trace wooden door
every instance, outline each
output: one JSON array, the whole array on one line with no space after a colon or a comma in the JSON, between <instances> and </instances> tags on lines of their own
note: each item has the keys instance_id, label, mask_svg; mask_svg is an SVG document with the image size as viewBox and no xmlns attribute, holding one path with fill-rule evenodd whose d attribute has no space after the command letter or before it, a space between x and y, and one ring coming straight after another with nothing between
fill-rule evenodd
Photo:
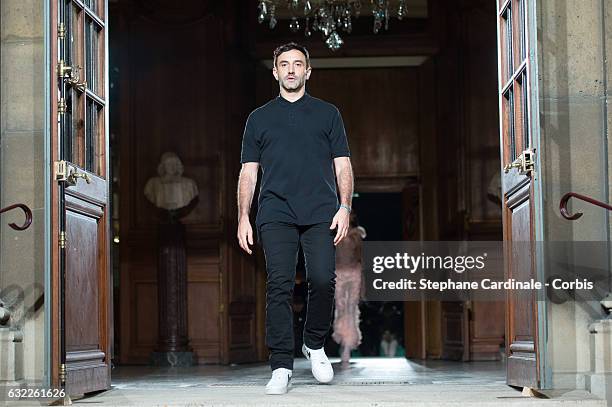
<instances>
[{"instance_id":1,"label":"wooden door","mask_svg":"<svg viewBox=\"0 0 612 407\"><path fill-rule=\"evenodd\" d=\"M106 0L57 0L52 3L52 40L51 58L52 154L54 162L54 177L51 190L53 206L52 230L56 243L53 250L52 382L60 386L63 376L68 394L80 394L110 388L111 340L111 293L109 247L108 143L106 22L107 12Z\"/></svg>"},{"instance_id":2,"label":"wooden door","mask_svg":"<svg viewBox=\"0 0 612 407\"><path fill-rule=\"evenodd\" d=\"M537 278L535 248L536 220L538 216L537 192L535 165L538 154L536 150L538 131L532 131L533 104L530 97L531 85L537 78L532 77L534 60L531 54L533 39L530 34L534 31L533 2L526 0L498 0L498 17L499 83L502 175L503 195L503 233L506 244L505 261L505 278L514 278L522 280ZM539 310L535 292L508 291L506 301L506 328L507 384L531 388L541 388L540 350L538 343L543 315Z\"/></svg>"}]
</instances>

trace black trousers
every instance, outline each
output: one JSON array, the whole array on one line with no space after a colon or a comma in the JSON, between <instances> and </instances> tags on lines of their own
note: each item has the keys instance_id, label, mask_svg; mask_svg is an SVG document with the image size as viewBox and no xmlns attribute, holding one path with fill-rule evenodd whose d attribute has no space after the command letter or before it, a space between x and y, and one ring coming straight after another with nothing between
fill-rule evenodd
<instances>
[{"instance_id":1,"label":"black trousers","mask_svg":"<svg viewBox=\"0 0 612 407\"><path fill-rule=\"evenodd\" d=\"M270 364L272 369L281 368L293 369L294 339L292 306L298 250L300 244L304 254L308 292L307 312L304 330L304 344L312 349L319 349L323 347L331 325L333 308L336 277L335 272L335 248L333 241L337 230L329 230L331 222L313 224L304 226L281 222L271 222L260 226L260 239L265 254L267 274L266 335L266 344L270 351Z\"/></svg>"}]
</instances>

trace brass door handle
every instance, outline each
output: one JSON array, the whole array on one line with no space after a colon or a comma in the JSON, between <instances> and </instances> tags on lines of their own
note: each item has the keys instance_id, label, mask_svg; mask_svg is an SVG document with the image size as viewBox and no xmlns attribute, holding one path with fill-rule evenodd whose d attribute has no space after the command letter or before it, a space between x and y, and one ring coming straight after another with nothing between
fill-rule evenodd
<instances>
[{"instance_id":1,"label":"brass door handle","mask_svg":"<svg viewBox=\"0 0 612 407\"><path fill-rule=\"evenodd\" d=\"M68 178L69 183L77 184L76 183L78 178L81 178L85 180L87 184L91 184L91 180L87 173L73 172L71 172Z\"/></svg>"},{"instance_id":2,"label":"brass door handle","mask_svg":"<svg viewBox=\"0 0 612 407\"><path fill-rule=\"evenodd\" d=\"M82 68L81 66L75 66L75 67L67 65L63 60L60 60L57 68L58 76L66 81L67 85L68 84L80 92L84 92L87 87L87 82L80 79L80 72Z\"/></svg>"},{"instance_id":3,"label":"brass door handle","mask_svg":"<svg viewBox=\"0 0 612 407\"><path fill-rule=\"evenodd\" d=\"M84 92L85 91L87 87L87 83L86 81L80 82L79 77L75 77L77 78L73 78L67 79L67 83L80 92Z\"/></svg>"},{"instance_id":4,"label":"brass door handle","mask_svg":"<svg viewBox=\"0 0 612 407\"><path fill-rule=\"evenodd\" d=\"M519 174L524 175L535 171L534 150L532 149L527 149L522 152L513 162L508 164L503 168L505 173L507 173L513 168L518 169Z\"/></svg>"},{"instance_id":5,"label":"brass door handle","mask_svg":"<svg viewBox=\"0 0 612 407\"><path fill-rule=\"evenodd\" d=\"M67 83L75 89L80 92L84 92L87 87L87 81L81 81L80 73L82 68L80 66L76 66L76 68L73 68L70 72L70 76L65 79Z\"/></svg>"},{"instance_id":6,"label":"brass door handle","mask_svg":"<svg viewBox=\"0 0 612 407\"><path fill-rule=\"evenodd\" d=\"M504 166L504 172L507 173L513 168L522 168L522 161L521 157L519 157L514 161Z\"/></svg>"},{"instance_id":7,"label":"brass door handle","mask_svg":"<svg viewBox=\"0 0 612 407\"><path fill-rule=\"evenodd\" d=\"M79 172L77 167L64 160L54 162L55 170L55 180L59 182L65 182L69 186L74 186L79 178L84 179L89 185L91 182L91 178L88 174L83 172Z\"/></svg>"}]
</instances>

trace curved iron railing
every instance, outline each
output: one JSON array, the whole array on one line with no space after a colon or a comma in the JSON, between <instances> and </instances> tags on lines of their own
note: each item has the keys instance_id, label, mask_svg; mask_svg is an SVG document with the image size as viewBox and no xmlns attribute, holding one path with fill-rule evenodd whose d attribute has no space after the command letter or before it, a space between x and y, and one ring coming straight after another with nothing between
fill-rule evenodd
<instances>
[{"instance_id":1,"label":"curved iron railing","mask_svg":"<svg viewBox=\"0 0 612 407\"><path fill-rule=\"evenodd\" d=\"M32 222L32 213L30 209L27 205L21 203L17 203L4 208L0 209L0 214L17 208L22 209L25 215L26 219L23 225L18 225L14 223L9 223L9 225L12 229L20 231L26 230L30 226Z\"/></svg>"},{"instance_id":2,"label":"curved iron railing","mask_svg":"<svg viewBox=\"0 0 612 407\"><path fill-rule=\"evenodd\" d=\"M22 225L18 225L15 223L9 223L10 227L15 230L20 231L26 230L32 223L32 213L30 209L27 205L21 203L17 203L0 209L0 214L15 209L19 209L23 210L26 218L24 223ZM11 313L9 309L4 307L4 303L0 298L0 325L5 325L11 317ZM42 300L42 296L37 302L38 307L40 307L39 300Z\"/></svg>"},{"instance_id":3,"label":"curved iron railing","mask_svg":"<svg viewBox=\"0 0 612 407\"><path fill-rule=\"evenodd\" d=\"M580 218L583 214L582 212L577 212L573 215L568 212L567 205L569 199L573 197L603 208L608 210L612 210L612 206L584 195L572 192L568 192L561 198L559 206L560 212L563 217L568 220L576 220Z\"/></svg>"}]
</instances>

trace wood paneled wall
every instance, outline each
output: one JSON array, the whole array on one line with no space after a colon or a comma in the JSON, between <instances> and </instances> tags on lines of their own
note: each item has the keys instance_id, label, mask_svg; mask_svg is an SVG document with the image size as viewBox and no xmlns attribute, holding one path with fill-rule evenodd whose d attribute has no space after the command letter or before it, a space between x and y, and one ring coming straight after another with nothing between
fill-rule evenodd
<instances>
[{"instance_id":1,"label":"wood paneled wall","mask_svg":"<svg viewBox=\"0 0 612 407\"><path fill-rule=\"evenodd\" d=\"M502 240L501 206L489 198L488 190L500 176L498 113L497 94L497 59L495 13L495 3L477 0L461 0L445 13L445 26L447 31L440 54L436 58L437 97L438 103L438 131L441 136L438 148L438 211L440 240ZM464 304L448 303L431 303L430 315L443 315L430 321L433 326L428 340L430 344L430 356L467 360L500 359L499 346L504 343L504 303L498 302L481 303L473 302ZM437 332L442 332L442 337L437 337Z\"/></svg>"},{"instance_id":2,"label":"wood paneled wall","mask_svg":"<svg viewBox=\"0 0 612 407\"><path fill-rule=\"evenodd\" d=\"M146 180L154 176L161 154L167 151L176 152L184 164L184 176L194 179L199 187L199 201L191 213L181 220L187 227L188 311L188 329L190 342L199 363L228 362L236 348L246 355L243 360L255 359L255 304L254 263L236 250L233 228L235 224L235 183L238 168L240 124L247 116L250 105L249 94L254 94L242 81L254 63L236 45L236 33L229 31L239 13L230 5L219 8L196 0L174 3L159 1L148 2L134 0L117 3L112 7L114 47L111 52L111 69L115 69L113 86L118 99L113 101L112 128L119 152L120 168L119 180L120 266L118 327L120 363L146 363L156 343L158 306L156 276L158 252L157 239L158 211L144 198L143 191ZM251 306L235 307L234 298ZM234 182L226 182L229 176Z\"/></svg>"},{"instance_id":3,"label":"wood paneled wall","mask_svg":"<svg viewBox=\"0 0 612 407\"><path fill-rule=\"evenodd\" d=\"M454 7L446 9L444 25L447 31L441 51L436 57L437 122L438 132L444 135L439 146L440 159L438 165L440 201L439 209L440 227L440 239L450 240L467 238L473 240L501 239L501 206L488 198L487 191L494 177L499 178L500 166L497 91L497 59L495 13L494 3L478 0L462 0L455 3Z\"/></svg>"}]
</instances>

